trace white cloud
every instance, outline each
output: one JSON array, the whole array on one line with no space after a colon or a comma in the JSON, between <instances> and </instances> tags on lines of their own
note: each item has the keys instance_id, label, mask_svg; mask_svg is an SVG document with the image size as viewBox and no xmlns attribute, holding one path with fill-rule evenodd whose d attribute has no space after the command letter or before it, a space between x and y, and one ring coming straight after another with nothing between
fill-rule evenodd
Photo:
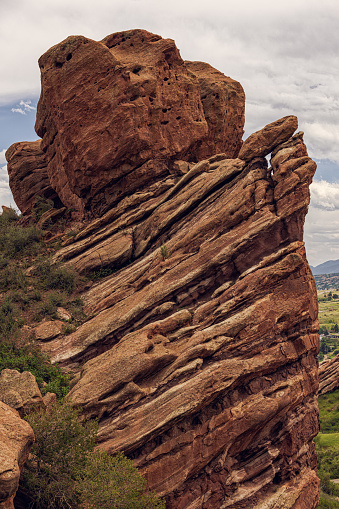
<instances>
[{"instance_id":1,"label":"white cloud","mask_svg":"<svg viewBox=\"0 0 339 509\"><path fill-rule=\"evenodd\" d=\"M11 206L15 206L15 203L11 192L8 183L8 179L7 166L4 166L0 167L0 207L3 205L10 207ZM2 155L4 151L3 150L0 154L1 155ZM0 212L1 214L1 209Z\"/></svg>"},{"instance_id":2,"label":"white cloud","mask_svg":"<svg viewBox=\"0 0 339 509\"><path fill-rule=\"evenodd\" d=\"M326 181L322 180L313 182L310 187L311 195L311 201L312 207L319 209L328 210L328 211L339 210L339 183L330 183Z\"/></svg>"},{"instance_id":3,"label":"white cloud","mask_svg":"<svg viewBox=\"0 0 339 509\"><path fill-rule=\"evenodd\" d=\"M5 155L6 149L4 149L0 151L0 165L6 164L6 160Z\"/></svg>"},{"instance_id":4,"label":"white cloud","mask_svg":"<svg viewBox=\"0 0 339 509\"><path fill-rule=\"evenodd\" d=\"M14 113L19 113L26 116L27 112L34 111L37 109L31 105L31 100L26 100L28 101L21 100L17 107L15 108L11 108L11 111Z\"/></svg>"}]
</instances>

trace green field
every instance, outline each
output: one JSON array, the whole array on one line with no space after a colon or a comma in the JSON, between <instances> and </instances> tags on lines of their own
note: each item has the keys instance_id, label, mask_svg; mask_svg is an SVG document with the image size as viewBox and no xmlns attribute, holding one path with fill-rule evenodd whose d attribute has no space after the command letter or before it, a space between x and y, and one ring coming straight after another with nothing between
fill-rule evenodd
<instances>
[{"instance_id":1,"label":"green field","mask_svg":"<svg viewBox=\"0 0 339 509\"><path fill-rule=\"evenodd\" d=\"M324 296L329 294L325 292L318 292L319 312L319 321L320 327L326 326L328 330L332 329L336 323L339 325L339 299L333 299L329 301L327 300L322 300Z\"/></svg>"}]
</instances>

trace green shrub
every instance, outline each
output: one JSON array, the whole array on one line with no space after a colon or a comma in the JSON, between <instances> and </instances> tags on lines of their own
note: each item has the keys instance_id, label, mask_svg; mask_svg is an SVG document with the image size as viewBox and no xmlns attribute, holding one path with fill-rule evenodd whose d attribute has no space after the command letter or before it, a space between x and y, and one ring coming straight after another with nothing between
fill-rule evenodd
<instances>
[{"instance_id":1,"label":"green shrub","mask_svg":"<svg viewBox=\"0 0 339 509\"><path fill-rule=\"evenodd\" d=\"M47 295L45 297L38 306L36 312L35 319L39 320L40 319L46 316L56 319L57 317L57 308L63 305L65 301L66 297L63 292L56 291L52 291Z\"/></svg>"},{"instance_id":2,"label":"green shrub","mask_svg":"<svg viewBox=\"0 0 339 509\"><path fill-rule=\"evenodd\" d=\"M35 443L31 451L34 460L27 463L28 469L24 470L23 485L32 492L36 509L63 509L75 507L80 500L79 494L75 480L78 476L80 471L84 469L88 452L93 450L97 426L95 421L82 424L79 418L79 413L66 404L56 404L47 412L43 412L30 414L27 419L35 434Z\"/></svg>"},{"instance_id":3,"label":"green shrub","mask_svg":"<svg viewBox=\"0 0 339 509\"><path fill-rule=\"evenodd\" d=\"M25 227L15 224L0 224L0 250L3 256L10 257L16 256L19 253L34 253L41 238L41 232L34 226Z\"/></svg>"},{"instance_id":4,"label":"green shrub","mask_svg":"<svg viewBox=\"0 0 339 509\"><path fill-rule=\"evenodd\" d=\"M328 495L324 493L321 493L320 496L320 501L318 507L317 505L317 509L339 509L339 502L332 498Z\"/></svg>"},{"instance_id":5,"label":"green shrub","mask_svg":"<svg viewBox=\"0 0 339 509\"><path fill-rule=\"evenodd\" d=\"M0 341L6 339L10 338L14 334L15 334L22 324L18 317L16 309L10 297L6 296L0 306Z\"/></svg>"},{"instance_id":6,"label":"green shrub","mask_svg":"<svg viewBox=\"0 0 339 509\"><path fill-rule=\"evenodd\" d=\"M90 509L112 509L165 509L165 502L152 493L145 492L146 485L146 481L134 466L132 461L120 453L114 456L111 456L104 452L91 454L85 467L81 474L78 484L82 499L86 501L86 506Z\"/></svg>"},{"instance_id":7,"label":"green shrub","mask_svg":"<svg viewBox=\"0 0 339 509\"><path fill-rule=\"evenodd\" d=\"M53 208L54 208L54 204L53 200L45 198L40 196L36 196L34 203L32 213L33 211L33 216L36 221L38 221L44 213Z\"/></svg>"},{"instance_id":8,"label":"green shrub","mask_svg":"<svg viewBox=\"0 0 339 509\"><path fill-rule=\"evenodd\" d=\"M0 290L4 291L9 290L14 290L21 289L25 290L27 287L27 279L21 268L17 266L13 265L9 265L4 268L0 270Z\"/></svg>"},{"instance_id":9,"label":"green shrub","mask_svg":"<svg viewBox=\"0 0 339 509\"><path fill-rule=\"evenodd\" d=\"M145 481L139 472L134 467L132 461L120 454L113 457L101 452L93 452L96 432L98 426L96 421L81 423L80 410L76 410L66 403L53 405L47 412L30 414L27 418L35 434L36 441L31 451L32 455L24 472L23 481L24 487L30 490L34 499L34 508L39 509L63 509L76 507L83 502L87 509L164 509L165 505L156 495L145 492Z\"/></svg>"},{"instance_id":10,"label":"green shrub","mask_svg":"<svg viewBox=\"0 0 339 509\"><path fill-rule=\"evenodd\" d=\"M63 374L58 366L50 363L48 357L40 351L37 347L32 344L21 345L13 340L3 339L0 343L0 372L4 369L15 369L21 372L26 371L30 371L35 377L42 393L53 392L57 394L58 400L62 398L70 391L70 380L68 375Z\"/></svg>"},{"instance_id":11,"label":"green shrub","mask_svg":"<svg viewBox=\"0 0 339 509\"><path fill-rule=\"evenodd\" d=\"M43 288L47 290L50 289L58 289L66 292L70 294L72 293L75 287L76 281L76 272L71 268L62 267L57 264L53 264L47 259L43 259L37 266L34 271L33 274L38 277L40 283Z\"/></svg>"},{"instance_id":12,"label":"green shrub","mask_svg":"<svg viewBox=\"0 0 339 509\"><path fill-rule=\"evenodd\" d=\"M339 496L339 486L338 486L330 480L331 478L331 474L327 471L319 469L318 471L318 475L320 479L320 485L322 490L329 495L334 496Z\"/></svg>"}]
</instances>

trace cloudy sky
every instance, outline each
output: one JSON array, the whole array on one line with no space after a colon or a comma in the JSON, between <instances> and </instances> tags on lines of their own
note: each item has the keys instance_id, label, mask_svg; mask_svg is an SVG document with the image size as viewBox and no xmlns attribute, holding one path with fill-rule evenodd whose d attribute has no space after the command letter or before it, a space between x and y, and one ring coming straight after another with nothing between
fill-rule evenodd
<instances>
[{"instance_id":1,"label":"cloudy sky","mask_svg":"<svg viewBox=\"0 0 339 509\"><path fill-rule=\"evenodd\" d=\"M288 0L282 2L245 0L238 2L230 0L114 0L0 0L0 204L14 205L9 189L4 152L13 142L38 139L34 132L35 110L40 91L40 80L37 60L48 48L73 34L80 34L98 40L113 32L134 28L143 28L167 38L174 39L184 59L206 61L227 75L241 82L247 96L245 137L272 121L289 114L296 114L299 119L299 129L305 132L305 140L310 156L316 160L318 167L311 189L312 200L305 228L305 237L309 262L316 265L330 259L339 259L339 68L338 61L339 39L339 3L335 0Z\"/></svg>"}]
</instances>

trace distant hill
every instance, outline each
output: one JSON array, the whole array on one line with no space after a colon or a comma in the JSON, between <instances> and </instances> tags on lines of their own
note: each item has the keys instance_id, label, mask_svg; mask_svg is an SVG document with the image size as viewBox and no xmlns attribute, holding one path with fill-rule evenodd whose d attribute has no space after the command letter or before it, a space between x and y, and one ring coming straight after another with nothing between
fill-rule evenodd
<instances>
[{"instance_id":1,"label":"distant hill","mask_svg":"<svg viewBox=\"0 0 339 509\"><path fill-rule=\"evenodd\" d=\"M339 260L330 260L318 265L315 267L310 267L314 276L316 275L327 274L338 274L339 272Z\"/></svg>"},{"instance_id":2,"label":"distant hill","mask_svg":"<svg viewBox=\"0 0 339 509\"><path fill-rule=\"evenodd\" d=\"M339 291L339 273L335 274L324 274L314 275L315 283L316 281L317 290L335 290Z\"/></svg>"}]
</instances>

